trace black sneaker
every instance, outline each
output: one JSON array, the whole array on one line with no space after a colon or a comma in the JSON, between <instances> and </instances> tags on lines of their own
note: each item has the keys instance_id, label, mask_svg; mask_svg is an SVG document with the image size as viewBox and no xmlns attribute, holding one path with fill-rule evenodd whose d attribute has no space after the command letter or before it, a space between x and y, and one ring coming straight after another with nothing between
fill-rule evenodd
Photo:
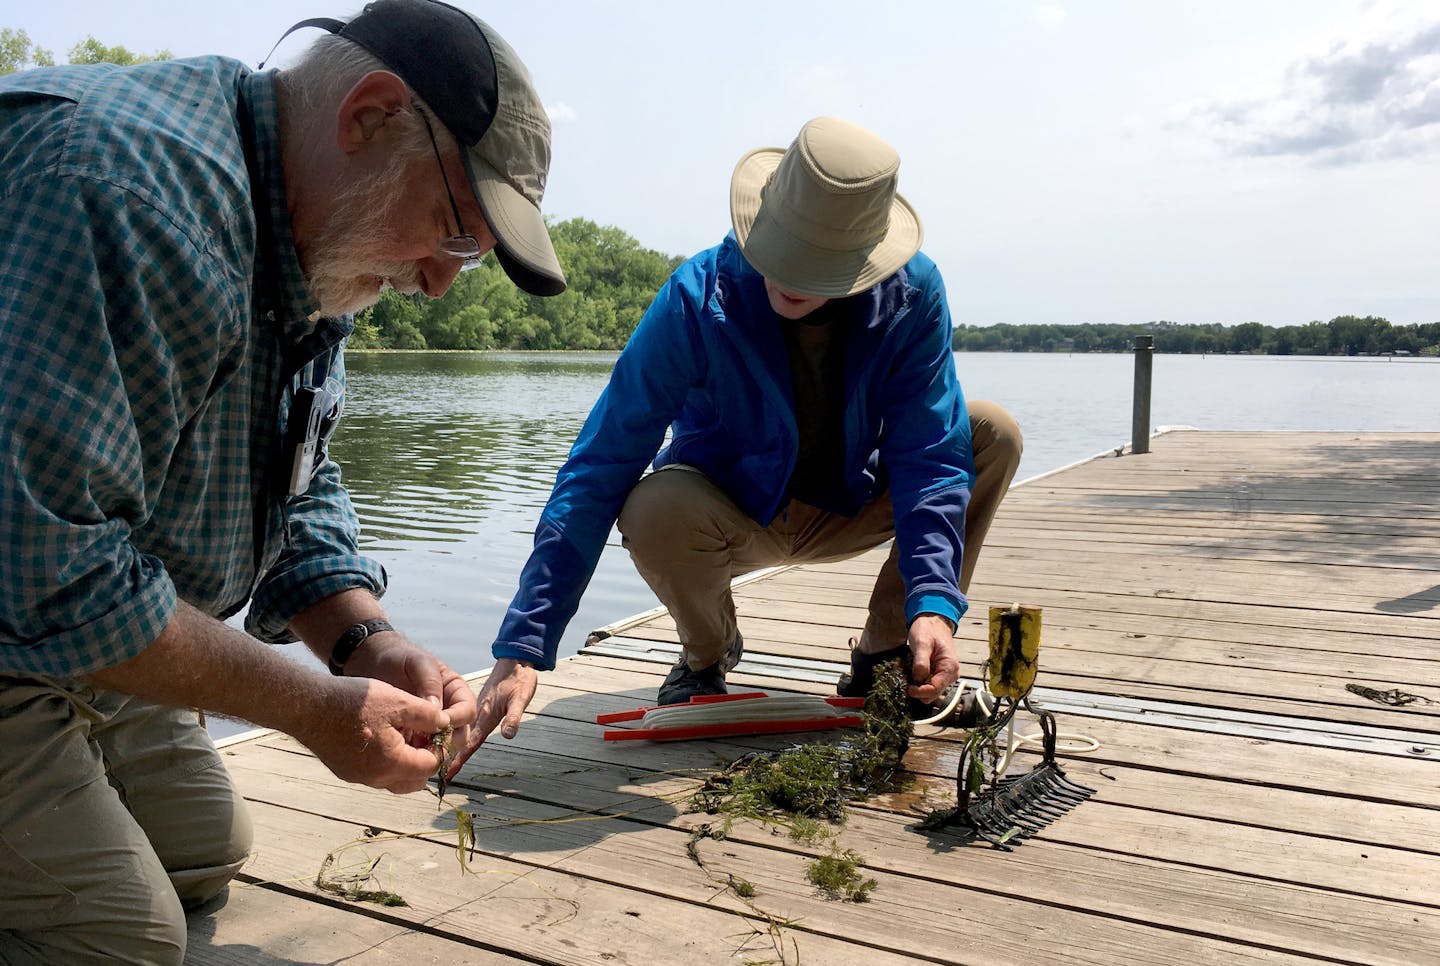
<instances>
[{"instance_id":1,"label":"black sneaker","mask_svg":"<svg viewBox=\"0 0 1440 966\"><path fill-rule=\"evenodd\" d=\"M837 683L837 694L848 697L868 697L875 684L877 668L900 658L908 681L914 664L913 654L907 643L882 652L871 654L861 652L852 638L850 671L841 673ZM986 715L980 706L973 691L965 691L954 709L942 720L930 722L938 726L968 728L973 727L983 721ZM912 721L925 721L934 718L942 712L953 692L948 690L938 705L930 705L912 697L907 700L907 709Z\"/></svg>"},{"instance_id":2,"label":"black sneaker","mask_svg":"<svg viewBox=\"0 0 1440 966\"><path fill-rule=\"evenodd\" d=\"M743 653L743 640L738 632L721 660L698 671L694 671L689 668L683 649L677 663L667 675L658 692L659 705L686 704L693 696L728 694L725 680L726 674L738 664Z\"/></svg>"},{"instance_id":3,"label":"black sneaker","mask_svg":"<svg viewBox=\"0 0 1440 966\"><path fill-rule=\"evenodd\" d=\"M876 670L881 666L897 659L902 660L907 680L913 666L913 655L907 643L885 651L872 654L861 652L852 637L850 655L851 669L841 674L837 683L837 694L847 697L868 697L876 682Z\"/></svg>"}]
</instances>

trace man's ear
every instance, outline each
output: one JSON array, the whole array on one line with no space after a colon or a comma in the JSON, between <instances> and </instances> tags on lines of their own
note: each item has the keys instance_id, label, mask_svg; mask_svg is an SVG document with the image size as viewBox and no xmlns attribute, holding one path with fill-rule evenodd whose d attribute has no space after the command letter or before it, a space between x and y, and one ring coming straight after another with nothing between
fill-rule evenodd
<instances>
[{"instance_id":1,"label":"man's ear","mask_svg":"<svg viewBox=\"0 0 1440 966\"><path fill-rule=\"evenodd\" d=\"M336 135L338 148L347 155L355 153L384 133L387 119L398 111L410 106L411 98L407 85L397 74L383 70L376 70L367 74L358 81L344 97L337 111Z\"/></svg>"}]
</instances>

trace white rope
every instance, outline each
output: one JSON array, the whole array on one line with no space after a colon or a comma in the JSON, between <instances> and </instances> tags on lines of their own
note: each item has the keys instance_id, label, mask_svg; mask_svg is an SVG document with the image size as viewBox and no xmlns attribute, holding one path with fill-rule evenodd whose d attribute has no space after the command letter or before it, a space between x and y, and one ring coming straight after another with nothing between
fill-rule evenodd
<instances>
[{"instance_id":1,"label":"white rope","mask_svg":"<svg viewBox=\"0 0 1440 966\"><path fill-rule=\"evenodd\" d=\"M950 690L950 696L948 701L938 713L928 718L913 720L914 725L930 725L935 724L947 718L962 701L965 688L971 682L957 681Z\"/></svg>"},{"instance_id":2,"label":"white rope","mask_svg":"<svg viewBox=\"0 0 1440 966\"><path fill-rule=\"evenodd\" d=\"M927 725L942 721L958 706L967 690L973 690L982 711L987 716L993 711L995 700L981 682L959 680L953 687L951 697L941 712L929 718L915 721L915 725ZM1004 774L1015 751L1026 745L1043 748L1044 744L1043 732L1019 735L1015 733L1016 722L1012 715L1009 723L1005 749L1002 753L996 767L996 774ZM1097 739L1079 732L1056 732L1056 751L1071 754L1086 754L1099 750L1100 744Z\"/></svg>"}]
</instances>

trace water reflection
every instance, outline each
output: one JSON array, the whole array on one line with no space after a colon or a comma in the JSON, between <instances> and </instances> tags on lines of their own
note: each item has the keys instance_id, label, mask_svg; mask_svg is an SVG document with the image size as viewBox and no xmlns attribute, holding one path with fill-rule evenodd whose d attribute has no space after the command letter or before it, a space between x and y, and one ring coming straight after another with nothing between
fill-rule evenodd
<instances>
[{"instance_id":1,"label":"water reflection","mask_svg":"<svg viewBox=\"0 0 1440 966\"><path fill-rule=\"evenodd\" d=\"M543 505L557 471L614 364L615 353L520 354L408 353L352 355L348 363L351 375L346 413L333 447L363 522L363 546L370 551L398 549L419 542L465 542L480 531L522 519L527 530Z\"/></svg>"},{"instance_id":2,"label":"water reflection","mask_svg":"<svg viewBox=\"0 0 1440 966\"><path fill-rule=\"evenodd\" d=\"M381 561L391 576L385 604L393 619L413 638L465 673L491 664L489 648L529 552L535 523L574 438L612 370L616 353L352 353L346 358L349 377L346 412L331 447L362 522L361 548ZM588 595L565 636L561 653L575 653L589 631L656 604L612 533Z\"/></svg>"}]
</instances>

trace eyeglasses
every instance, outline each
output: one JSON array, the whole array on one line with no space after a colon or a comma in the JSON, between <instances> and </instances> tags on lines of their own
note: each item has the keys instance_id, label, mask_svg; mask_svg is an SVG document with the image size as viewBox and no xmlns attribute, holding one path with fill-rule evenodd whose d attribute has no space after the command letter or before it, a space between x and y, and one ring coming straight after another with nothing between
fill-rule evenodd
<instances>
[{"instance_id":1,"label":"eyeglasses","mask_svg":"<svg viewBox=\"0 0 1440 966\"><path fill-rule=\"evenodd\" d=\"M459 233L443 238L436 247L439 253L448 257L461 258L469 265L477 264L482 254L480 244L474 235L466 232L446 174L444 165L433 130L424 112L416 110L426 128L442 177Z\"/></svg>"}]
</instances>

